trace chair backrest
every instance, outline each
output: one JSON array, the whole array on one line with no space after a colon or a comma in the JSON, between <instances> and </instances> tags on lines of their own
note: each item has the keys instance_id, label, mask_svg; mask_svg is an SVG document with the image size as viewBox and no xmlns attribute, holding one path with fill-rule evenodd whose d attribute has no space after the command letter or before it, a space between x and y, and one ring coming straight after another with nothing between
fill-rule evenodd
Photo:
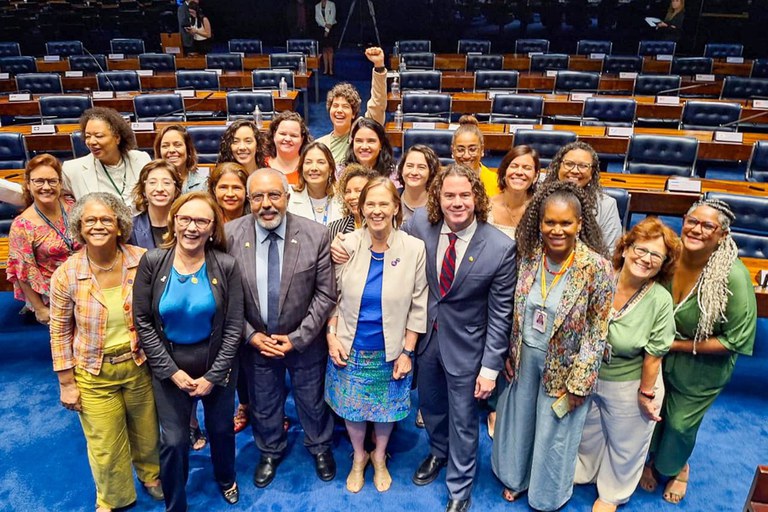
<instances>
[{"instance_id":1,"label":"chair backrest","mask_svg":"<svg viewBox=\"0 0 768 512\"><path fill-rule=\"evenodd\" d=\"M577 140L577 134L567 131L541 130L517 130L514 135L513 146L526 145L530 146L536 150L540 158L540 165L543 169L550 164L552 159L561 147L569 143Z\"/></svg>"},{"instance_id":2,"label":"chair backrest","mask_svg":"<svg viewBox=\"0 0 768 512\"><path fill-rule=\"evenodd\" d=\"M396 42L397 47L400 53L425 52L431 52L431 40L401 40Z\"/></svg>"},{"instance_id":3,"label":"chair backrest","mask_svg":"<svg viewBox=\"0 0 768 512\"><path fill-rule=\"evenodd\" d=\"M70 70L77 71L81 71L89 73L96 73L107 69L107 60L105 56L101 54L96 54L92 55L73 55L68 58Z\"/></svg>"},{"instance_id":4,"label":"chair backrest","mask_svg":"<svg viewBox=\"0 0 768 512\"><path fill-rule=\"evenodd\" d=\"M175 56L173 54L153 53L146 53L139 55L139 67L143 70L152 70L156 72L171 71L171 72L176 70Z\"/></svg>"},{"instance_id":5,"label":"chair backrest","mask_svg":"<svg viewBox=\"0 0 768 512\"><path fill-rule=\"evenodd\" d=\"M768 237L768 202L765 198L748 195L733 194L724 192L707 192L704 198L722 201L728 204L735 217L730 226L731 232L737 232L746 233Z\"/></svg>"},{"instance_id":6,"label":"chair backrest","mask_svg":"<svg viewBox=\"0 0 768 512\"><path fill-rule=\"evenodd\" d=\"M7 132L0 132L0 169L20 169L24 168L29 158L25 140L21 133Z\"/></svg>"},{"instance_id":7,"label":"chair backrest","mask_svg":"<svg viewBox=\"0 0 768 512\"><path fill-rule=\"evenodd\" d=\"M91 152L90 151L85 143L82 132L76 131L71 134L71 145L73 154L75 158L79 158L87 155Z\"/></svg>"},{"instance_id":8,"label":"chair backrest","mask_svg":"<svg viewBox=\"0 0 768 512\"><path fill-rule=\"evenodd\" d=\"M405 121L450 122L451 106L451 94L406 92L402 96L402 109Z\"/></svg>"},{"instance_id":9,"label":"chair backrest","mask_svg":"<svg viewBox=\"0 0 768 512\"><path fill-rule=\"evenodd\" d=\"M133 101L137 121L185 121L185 112L183 99L181 94L169 93L167 94L141 94L134 96Z\"/></svg>"},{"instance_id":10,"label":"chair backrest","mask_svg":"<svg viewBox=\"0 0 768 512\"><path fill-rule=\"evenodd\" d=\"M698 140L691 137L680 137L636 134L631 137L624 165L624 172L635 174L649 174L686 177L694 175L698 148Z\"/></svg>"},{"instance_id":11,"label":"chair backrest","mask_svg":"<svg viewBox=\"0 0 768 512\"><path fill-rule=\"evenodd\" d=\"M451 148L454 131L446 129L408 129L404 131L402 149L403 153L415 144L424 144L433 149L441 161L451 159L452 157L452 152Z\"/></svg>"},{"instance_id":12,"label":"chair backrest","mask_svg":"<svg viewBox=\"0 0 768 512\"><path fill-rule=\"evenodd\" d=\"M763 183L768 182L768 141L756 141L753 146L751 155L746 170L746 178L748 181L759 182Z\"/></svg>"},{"instance_id":13,"label":"chair backrest","mask_svg":"<svg viewBox=\"0 0 768 512\"><path fill-rule=\"evenodd\" d=\"M0 42L0 57L21 56L20 47L19 42Z\"/></svg>"},{"instance_id":14,"label":"chair backrest","mask_svg":"<svg viewBox=\"0 0 768 512\"><path fill-rule=\"evenodd\" d=\"M400 62L405 61L408 69L414 69L431 70L435 68L435 54L430 52L409 52L400 54Z\"/></svg>"},{"instance_id":15,"label":"chair backrest","mask_svg":"<svg viewBox=\"0 0 768 512\"><path fill-rule=\"evenodd\" d=\"M458 44L457 53L461 54L470 53L490 54L491 50L491 40L486 40L464 39L459 39Z\"/></svg>"},{"instance_id":16,"label":"chair backrest","mask_svg":"<svg viewBox=\"0 0 768 512\"><path fill-rule=\"evenodd\" d=\"M753 60L753 62L750 77L755 78L768 78L768 58L761 58Z\"/></svg>"},{"instance_id":17,"label":"chair backrest","mask_svg":"<svg viewBox=\"0 0 768 512\"><path fill-rule=\"evenodd\" d=\"M600 74L596 72L574 71L558 71L555 80L554 91L560 93L581 91L582 92L597 92L599 86Z\"/></svg>"},{"instance_id":18,"label":"chair backrest","mask_svg":"<svg viewBox=\"0 0 768 512\"><path fill-rule=\"evenodd\" d=\"M61 77L58 73L24 73L16 75L17 90L22 91L29 91L35 94L62 94L63 92Z\"/></svg>"},{"instance_id":19,"label":"chair backrest","mask_svg":"<svg viewBox=\"0 0 768 512\"><path fill-rule=\"evenodd\" d=\"M569 56L565 54L535 54L530 59L530 71L535 72L542 72L552 70L567 70L569 63Z\"/></svg>"},{"instance_id":20,"label":"chair backrest","mask_svg":"<svg viewBox=\"0 0 768 512\"><path fill-rule=\"evenodd\" d=\"M0 58L0 71L9 73L15 75L22 73L33 73L37 72L37 67L35 58L31 56L11 56Z\"/></svg>"},{"instance_id":21,"label":"chair backrest","mask_svg":"<svg viewBox=\"0 0 768 512\"><path fill-rule=\"evenodd\" d=\"M638 43L638 55L643 56L670 55L674 55L676 47L676 43L673 41L642 40Z\"/></svg>"},{"instance_id":22,"label":"chair backrest","mask_svg":"<svg viewBox=\"0 0 768 512\"><path fill-rule=\"evenodd\" d=\"M503 67L503 55L494 55L484 54L482 55L467 55L466 70L472 72L479 70L501 70Z\"/></svg>"},{"instance_id":23,"label":"chair backrest","mask_svg":"<svg viewBox=\"0 0 768 512\"><path fill-rule=\"evenodd\" d=\"M298 52L307 55L317 55L319 52L319 48L318 41L313 39L288 39L286 43L286 49L288 53Z\"/></svg>"},{"instance_id":24,"label":"chair backrest","mask_svg":"<svg viewBox=\"0 0 768 512\"><path fill-rule=\"evenodd\" d=\"M708 57L673 57L670 72L671 74L686 75L690 76L701 73L707 74L712 72L713 62L712 58Z\"/></svg>"},{"instance_id":25,"label":"chair backrest","mask_svg":"<svg viewBox=\"0 0 768 512\"><path fill-rule=\"evenodd\" d=\"M439 91L441 87L441 80L442 74L440 71L428 70L420 70L416 71L404 71L400 73L400 82L401 90L420 90Z\"/></svg>"},{"instance_id":26,"label":"chair backrest","mask_svg":"<svg viewBox=\"0 0 768 512\"><path fill-rule=\"evenodd\" d=\"M186 70L178 70L176 74L177 87L183 89L208 90L219 90L219 85L218 74L214 71Z\"/></svg>"},{"instance_id":27,"label":"chair backrest","mask_svg":"<svg viewBox=\"0 0 768 512\"><path fill-rule=\"evenodd\" d=\"M642 69L643 58L639 56L615 55L606 55L603 61L603 66L602 71L604 73L617 75L622 72L635 72L640 73Z\"/></svg>"},{"instance_id":28,"label":"chair backrest","mask_svg":"<svg viewBox=\"0 0 768 512\"><path fill-rule=\"evenodd\" d=\"M21 209L12 204L0 201L0 237L4 238L8 236L11 227L16 216L21 213Z\"/></svg>"},{"instance_id":29,"label":"chair backrest","mask_svg":"<svg viewBox=\"0 0 768 512\"><path fill-rule=\"evenodd\" d=\"M743 44L727 43L709 43L705 45L704 54L705 57L716 58L722 58L742 56L743 50Z\"/></svg>"},{"instance_id":30,"label":"chair backrest","mask_svg":"<svg viewBox=\"0 0 768 512\"><path fill-rule=\"evenodd\" d=\"M582 116L582 125L587 126L620 126L629 127L633 126L635 120L636 106L636 100L629 98L614 98L592 97L585 100Z\"/></svg>"},{"instance_id":31,"label":"chair backrest","mask_svg":"<svg viewBox=\"0 0 768 512\"><path fill-rule=\"evenodd\" d=\"M285 78L288 88L293 90L294 86L294 80L293 73L288 70L284 70L274 69L270 70L262 69L252 70L252 85L254 89L278 89L281 78Z\"/></svg>"},{"instance_id":32,"label":"chair backrest","mask_svg":"<svg viewBox=\"0 0 768 512\"><path fill-rule=\"evenodd\" d=\"M628 229L629 225L630 213L631 193L625 189L621 188L607 187L603 187L602 191L607 195L614 198L616 200L621 223L624 230Z\"/></svg>"},{"instance_id":33,"label":"chair backrest","mask_svg":"<svg viewBox=\"0 0 768 512\"><path fill-rule=\"evenodd\" d=\"M741 105L737 103L733 103L709 101L696 101L688 100L684 105L681 117L680 125L680 129L687 130L713 130L736 131L738 121L741 114Z\"/></svg>"},{"instance_id":34,"label":"chair backrest","mask_svg":"<svg viewBox=\"0 0 768 512\"><path fill-rule=\"evenodd\" d=\"M129 55L139 55L145 53L145 47L143 39L131 38L115 38L110 40L110 49L111 53L115 53Z\"/></svg>"},{"instance_id":35,"label":"chair backrest","mask_svg":"<svg viewBox=\"0 0 768 512\"><path fill-rule=\"evenodd\" d=\"M475 72L475 91L494 90L516 90L518 86L519 74L518 70L479 70Z\"/></svg>"},{"instance_id":36,"label":"chair backrest","mask_svg":"<svg viewBox=\"0 0 768 512\"><path fill-rule=\"evenodd\" d=\"M200 163L216 163L221 140L228 126L220 125L216 126L189 126L187 130L192 140L198 155L198 159Z\"/></svg>"},{"instance_id":37,"label":"chair backrest","mask_svg":"<svg viewBox=\"0 0 768 512\"><path fill-rule=\"evenodd\" d=\"M680 88L681 78L679 75L655 75L641 74L636 77L634 86L633 95L655 96L660 94L678 94L674 92L663 93L662 91L669 91Z\"/></svg>"},{"instance_id":38,"label":"chair backrest","mask_svg":"<svg viewBox=\"0 0 768 512\"><path fill-rule=\"evenodd\" d=\"M110 71L97 73L97 82L99 90L104 91L141 91L141 87L140 78L137 72L132 70L126 70L124 71Z\"/></svg>"},{"instance_id":39,"label":"chair backrest","mask_svg":"<svg viewBox=\"0 0 768 512\"><path fill-rule=\"evenodd\" d=\"M78 95L58 95L54 96L41 96L38 100L42 124L72 124L77 123L81 115L88 109L92 107L92 102L90 96Z\"/></svg>"},{"instance_id":40,"label":"chair backrest","mask_svg":"<svg viewBox=\"0 0 768 512\"><path fill-rule=\"evenodd\" d=\"M738 248L738 256L741 258L751 258L768 259L768 235L758 235L733 231L731 235Z\"/></svg>"},{"instance_id":41,"label":"chair backrest","mask_svg":"<svg viewBox=\"0 0 768 512\"><path fill-rule=\"evenodd\" d=\"M271 92L263 91L256 92L252 91L229 91L226 96L227 114L227 119L231 120L243 118L250 118L257 105L264 119L270 119L274 113L274 100Z\"/></svg>"},{"instance_id":42,"label":"chair backrest","mask_svg":"<svg viewBox=\"0 0 768 512\"><path fill-rule=\"evenodd\" d=\"M238 52L246 54L260 54L263 52L262 47L262 41L259 39L231 39L228 43L229 52Z\"/></svg>"},{"instance_id":43,"label":"chair backrest","mask_svg":"<svg viewBox=\"0 0 768 512\"><path fill-rule=\"evenodd\" d=\"M752 78L737 76L726 76L723 82L723 86L720 94L721 99L741 99L764 98L768 97L768 78Z\"/></svg>"},{"instance_id":44,"label":"chair backrest","mask_svg":"<svg viewBox=\"0 0 768 512\"><path fill-rule=\"evenodd\" d=\"M67 57L73 55L80 55L84 53L82 41L77 40L72 40L68 41L56 41L46 42L46 55L58 55L62 57Z\"/></svg>"},{"instance_id":45,"label":"chair backrest","mask_svg":"<svg viewBox=\"0 0 768 512\"><path fill-rule=\"evenodd\" d=\"M298 53L275 53L269 55L270 64L270 68L275 69L289 69L293 71L298 71L299 66L302 55Z\"/></svg>"},{"instance_id":46,"label":"chair backrest","mask_svg":"<svg viewBox=\"0 0 768 512\"><path fill-rule=\"evenodd\" d=\"M518 54L527 54L533 52L540 52L547 53L549 50L550 42L546 39L516 39L514 52Z\"/></svg>"},{"instance_id":47,"label":"chair backrest","mask_svg":"<svg viewBox=\"0 0 768 512\"><path fill-rule=\"evenodd\" d=\"M610 55L612 51L612 42L605 40L579 40L577 43L576 53L579 55L587 55L595 53L601 53L606 55Z\"/></svg>"},{"instance_id":48,"label":"chair backrest","mask_svg":"<svg viewBox=\"0 0 768 512\"><path fill-rule=\"evenodd\" d=\"M491 123L520 124L541 124L544 107L544 100L542 96L534 95L510 94L495 94L492 100L490 120Z\"/></svg>"},{"instance_id":49,"label":"chair backrest","mask_svg":"<svg viewBox=\"0 0 768 512\"><path fill-rule=\"evenodd\" d=\"M219 69L227 71L243 71L243 61L242 56L238 53L210 53L206 55L206 68L213 69Z\"/></svg>"}]
</instances>

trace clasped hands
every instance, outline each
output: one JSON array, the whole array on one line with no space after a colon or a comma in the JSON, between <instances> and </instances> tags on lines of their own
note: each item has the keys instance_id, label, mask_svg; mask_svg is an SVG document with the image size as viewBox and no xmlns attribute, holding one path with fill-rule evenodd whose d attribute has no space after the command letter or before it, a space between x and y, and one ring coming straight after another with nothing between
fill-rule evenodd
<instances>
[{"instance_id":1,"label":"clasped hands","mask_svg":"<svg viewBox=\"0 0 768 512\"><path fill-rule=\"evenodd\" d=\"M193 379L183 370L179 370L171 376L171 380L176 384L178 388L187 393L192 397L198 397L207 396L213 390L213 384L204 377Z\"/></svg>"},{"instance_id":2,"label":"clasped hands","mask_svg":"<svg viewBox=\"0 0 768 512\"><path fill-rule=\"evenodd\" d=\"M254 333L249 342L254 348L258 349L262 356L270 358L284 358L294 347L287 335L274 334L270 336L259 332Z\"/></svg>"}]
</instances>

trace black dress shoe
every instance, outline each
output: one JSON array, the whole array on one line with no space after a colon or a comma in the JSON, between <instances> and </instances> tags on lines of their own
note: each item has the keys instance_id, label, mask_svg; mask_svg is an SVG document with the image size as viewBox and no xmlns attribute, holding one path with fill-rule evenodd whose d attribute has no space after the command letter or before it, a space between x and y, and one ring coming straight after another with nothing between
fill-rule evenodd
<instances>
[{"instance_id":1,"label":"black dress shoe","mask_svg":"<svg viewBox=\"0 0 768 512\"><path fill-rule=\"evenodd\" d=\"M228 504L232 505L236 504L239 500L239 490L236 484L234 484L234 487L220 487L221 493L224 499Z\"/></svg>"},{"instance_id":2,"label":"black dress shoe","mask_svg":"<svg viewBox=\"0 0 768 512\"><path fill-rule=\"evenodd\" d=\"M254 473L253 481L255 486L259 488L267 487L273 480L276 474L277 467L281 461L281 459L274 457L262 455Z\"/></svg>"},{"instance_id":3,"label":"black dress shoe","mask_svg":"<svg viewBox=\"0 0 768 512\"><path fill-rule=\"evenodd\" d=\"M319 454L314 455L315 463L315 469L318 477L323 481L329 481L334 479L336 475L336 463L331 449Z\"/></svg>"},{"instance_id":4,"label":"black dress shoe","mask_svg":"<svg viewBox=\"0 0 768 512\"><path fill-rule=\"evenodd\" d=\"M426 485L434 481L437 477L442 467L446 465L448 459L436 457L434 454L429 454L423 461L413 476L412 481L417 485Z\"/></svg>"},{"instance_id":5,"label":"black dress shoe","mask_svg":"<svg viewBox=\"0 0 768 512\"><path fill-rule=\"evenodd\" d=\"M446 507L446 512L465 512L469 510L471 505L471 499L461 500L450 499Z\"/></svg>"}]
</instances>

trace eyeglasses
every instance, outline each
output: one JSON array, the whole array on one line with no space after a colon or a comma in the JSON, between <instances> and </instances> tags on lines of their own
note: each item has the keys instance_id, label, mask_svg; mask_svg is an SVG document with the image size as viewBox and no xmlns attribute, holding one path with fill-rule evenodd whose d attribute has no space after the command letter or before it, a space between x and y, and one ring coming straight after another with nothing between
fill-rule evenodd
<instances>
[{"instance_id":1,"label":"eyeglasses","mask_svg":"<svg viewBox=\"0 0 768 512\"><path fill-rule=\"evenodd\" d=\"M693 216L685 215L683 224L685 228L692 229L696 227L696 226L700 226L703 234L709 235L715 232L720 226L717 224L707 221L701 221Z\"/></svg>"},{"instance_id":2,"label":"eyeglasses","mask_svg":"<svg viewBox=\"0 0 768 512\"><path fill-rule=\"evenodd\" d=\"M103 216L105 217L88 217L82 220L84 226L89 227L93 227L99 222L105 227L109 228L114 226L116 223L116 219L113 217Z\"/></svg>"},{"instance_id":3,"label":"eyeglasses","mask_svg":"<svg viewBox=\"0 0 768 512\"><path fill-rule=\"evenodd\" d=\"M666 255L656 252L650 250L646 248L632 244L631 247L633 250L634 254L640 258L643 258L649 255L652 262L656 264L660 264L666 260Z\"/></svg>"},{"instance_id":4,"label":"eyeglasses","mask_svg":"<svg viewBox=\"0 0 768 512\"><path fill-rule=\"evenodd\" d=\"M454 153L458 156L462 156L466 153L470 156L476 156L480 151L480 146L472 146L466 147L462 146L458 146L453 149Z\"/></svg>"},{"instance_id":5,"label":"eyeglasses","mask_svg":"<svg viewBox=\"0 0 768 512\"><path fill-rule=\"evenodd\" d=\"M184 215L175 215L174 217L177 225L181 228L186 228L193 222L198 229L206 229L213 221L212 219L204 218L197 218Z\"/></svg>"},{"instance_id":6,"label":"eyeglasses","mask_svg":"<svg viewBox=\"0 0 768 512\"><path fill-rule=\"evenodd\" d=\"M36 187L40 188L47 184L52 187L57 187L60 183L60 178L52 178L48 179L42 178L36 178L34 179L30 179L30 183Z\"/></svg>"},{"instance_id":7,"label":"eyeglasses","mask_svg":"<svg viewBox=\"0 0 768 512\"><path fill-rule=\"evenodd\" d=\"M522 165L515 163L510 163L507 169L509 170L516 171L521 169L524 171L530 172L535 170L534 166L530 165Z\"/></svg>"},{"instance_id":8,"label":"eyeglasses","mask_svg":"<svg viewBox=\"0 0 768 512\"><path fill-rule=\"evenodd\" d=\"M564 160L560 163L565 169L570 171L576 168L581 172L586 172L593 169L594 165L590 163L577 162L569 160Z\"/></svg>"},{"instance_id":9,"label":"eyeglasses","mask_svg":"<svg viewBox=\"0 0 768 512\"><path fill-rule=\"evenodd\" d=\"M284 193L279 191L271 191L267 193L255 193L250 196L250 200L258 204L262 203L264 201L265 197L269 199L269 201L273 203L279 201L284 195Z\"/></svg>"},{"instance_id":10,"label":"eyeglasses","mask_svg":"<svg viewBox=\"0 0 768 512\"><path fill-rule=\"evenodd\" d=\"M174 181L166 179L167 180L158 180L152 179L154 180L149 180L145 182L145 185L152 188L159 186L157 185L161 185L165 188L175 187L175 185Z\"/></svg>"}]
</instances>

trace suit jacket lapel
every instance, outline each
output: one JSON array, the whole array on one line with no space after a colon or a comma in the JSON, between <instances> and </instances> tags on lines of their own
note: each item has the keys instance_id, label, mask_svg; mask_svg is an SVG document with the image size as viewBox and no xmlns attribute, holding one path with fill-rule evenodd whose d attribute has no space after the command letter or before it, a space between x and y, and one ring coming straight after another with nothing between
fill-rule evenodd
<instances>
[{"instance_id":1,"label":"suit jacket lapel","mask_svg":"<svg viewBox=\"0 0 768 512\"><path fill-rule=\"evenodd\" d=\"M286 228L283 252L283 256L281 276L280 291L279 312L281 312L288 292L298 259L300 250L300 245L298 236L299 232L294 226L289 214L286 214Z\"/></svg>"},{"instance_id":2,"label":"suit jacket lapel","mask_svg":"<svg viewBox=\"0 0 768 512\"><path fill-rule=\"evenodd\" d=\"M585 256L586 247L582 243L577 242L575 258L566 283L566 287L558 307L553 324L553 335L557 331L564 320L568 315L581 295L587 283L588 273L583 269L587 263Z\"/></svg>"},{"instance_id":3,"label":"suit jacket lapel","mask_svg":"<svg viewBox=\"0 0 768 512\"><path fill-rule=\"evenodd\" d=\"M252 215L248 215L248 220L243 222L241 226L241 236L235 238L239 244L243 244L237 252L243 257L240 259L241 267L244 271L248 290L250 292L252 302L261 308L259 301L256 269L257 261L256 253L257 249L257 245L254 221Z\"/></svg>"},{"instance_id":4,"label":"suit jacket lapel","mask_svg":"<svg viewBox=\"0 0 768 512\"><path fill-rule=\"evenodd\" d=\"M425 243L427 256L427 260L426 264L428 283L430 290L438 291L439 296L439 273L436 267L438 255L437 254L437 248L440 236L441 223L428 226L429 236L426 237ZM440 255L441 260L443 255Z\"/></svg>"}]
</instances>

